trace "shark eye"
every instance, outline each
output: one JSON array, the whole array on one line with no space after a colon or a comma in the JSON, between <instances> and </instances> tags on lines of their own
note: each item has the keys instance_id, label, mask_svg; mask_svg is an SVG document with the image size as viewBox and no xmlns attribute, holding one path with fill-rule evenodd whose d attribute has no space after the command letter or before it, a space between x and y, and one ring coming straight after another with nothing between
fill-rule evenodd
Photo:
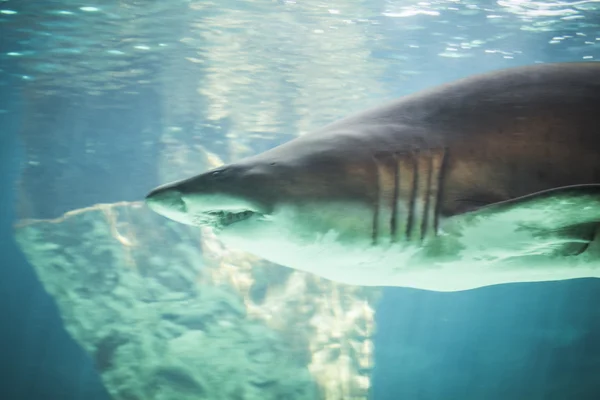
<instances>
[{"instance_id":1,"label":"shark eye","mask_svg":"<svg viewBox=\"0 0 600 400\"><path fill-rule=\"evenodd\" d=\"M225 174L227 170L225 169L220 169L211 172L210 175L213 178L222 178Z\"/></svg>"}]
</instances>

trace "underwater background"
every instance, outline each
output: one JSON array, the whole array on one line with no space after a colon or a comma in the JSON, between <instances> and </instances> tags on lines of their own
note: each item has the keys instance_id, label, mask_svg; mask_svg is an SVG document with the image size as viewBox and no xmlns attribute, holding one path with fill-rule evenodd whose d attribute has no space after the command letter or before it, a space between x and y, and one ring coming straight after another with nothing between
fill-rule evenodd
<instances>
[{"instance_id":1,"label":"underwater background","mask_svg":"<svg viewBox=\"0 0 600 400\"><path fill-rule=\"evenodd\" d=\"M288 270L224 247L207 231L180 226L149 213L139 201L154 186L265 150L350 113L408 93L471 74L517 65L600 59L600 1L413 1L391 0L274 1L106 0L101 2L0 0L0 332L0 400L66 399L265 399L411 399L600 399L600 282L596 279L505 285L452 293L440 293L401 288L352 288Z\"/></svg>"}]
</instances>

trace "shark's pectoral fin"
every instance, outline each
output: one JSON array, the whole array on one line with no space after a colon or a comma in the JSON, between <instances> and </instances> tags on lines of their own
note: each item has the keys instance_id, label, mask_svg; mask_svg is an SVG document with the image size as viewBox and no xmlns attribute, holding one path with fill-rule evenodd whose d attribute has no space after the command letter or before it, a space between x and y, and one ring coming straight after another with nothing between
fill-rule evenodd
<instances>
[{"instance_id":1,"label":"shark's pectoral fin","mask_svg":"<svg viewBox=\"0 0 600 400\"><path fill-rule=\"evenodd\" d=\"M600 184L563 187L545 191L489 205L476 210L448 218L442 226L442 233L458 239L461 247L471 249L483 256L493 258L517 257L529 255L562 256L582 254L594 239L600 222Z\"/></svg>"}]
</instances>

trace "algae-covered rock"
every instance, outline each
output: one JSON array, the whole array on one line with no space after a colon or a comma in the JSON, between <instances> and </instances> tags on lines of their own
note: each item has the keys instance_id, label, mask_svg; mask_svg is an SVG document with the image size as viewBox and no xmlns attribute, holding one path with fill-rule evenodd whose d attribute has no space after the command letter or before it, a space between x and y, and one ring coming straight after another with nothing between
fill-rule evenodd
<instances>
[{"instance_id":1,"label":"algae-covered rock","mask_svg":"<svg viewBox=\"0 0 600 400\"><path fill-rule=\"evenodd\" d=\"M22 221L16 228L17 240L49 293L55 298L68 331L92 356L106 386L114 399L133 400L239 399L247 400L364 399L367 395L372 357L373 310L370 304L376 294L373 289L338 285L315 276L268 263L244 253L225 248L211 233L171 222L152 213L139 203L119 203L91 207L70 212L58 219Z\"/></svg>"}]
</instances>

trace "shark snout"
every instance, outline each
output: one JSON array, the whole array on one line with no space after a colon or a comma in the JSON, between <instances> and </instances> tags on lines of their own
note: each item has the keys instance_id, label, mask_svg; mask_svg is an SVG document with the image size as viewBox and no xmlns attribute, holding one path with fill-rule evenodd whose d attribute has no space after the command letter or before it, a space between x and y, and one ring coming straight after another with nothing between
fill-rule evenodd
<instances>
[{"instance_id":1,"label":"shark snout","mask_svg":"<svg viewBox=\"0 0 600 400\"><path fill-rule=\"evenodd\" d=\"M160 186L151 191L146 197L146 202L149 208L161 215L175 221L195 226L204 225L223 226L247 220L252 216L271 214L276 204L276 198L273 194L273 190L268 187L271 181L266 172L253 170L247 167L229 166L203 173L199 175Z\"/></svg>"},{"instance_id":2,"label":"shark snout","mask_svg":"<svg viewBox=\"0 0 600 400\"><path fill-rule=\"evenodd\" d=\"M169 218L176 220L181 220L181 217L186 214L186 206L181 192L177 188L168 186L163 186L155 189L148 193L145 199L147 206L157 213Z\"/></svg>"}]
</instances>

